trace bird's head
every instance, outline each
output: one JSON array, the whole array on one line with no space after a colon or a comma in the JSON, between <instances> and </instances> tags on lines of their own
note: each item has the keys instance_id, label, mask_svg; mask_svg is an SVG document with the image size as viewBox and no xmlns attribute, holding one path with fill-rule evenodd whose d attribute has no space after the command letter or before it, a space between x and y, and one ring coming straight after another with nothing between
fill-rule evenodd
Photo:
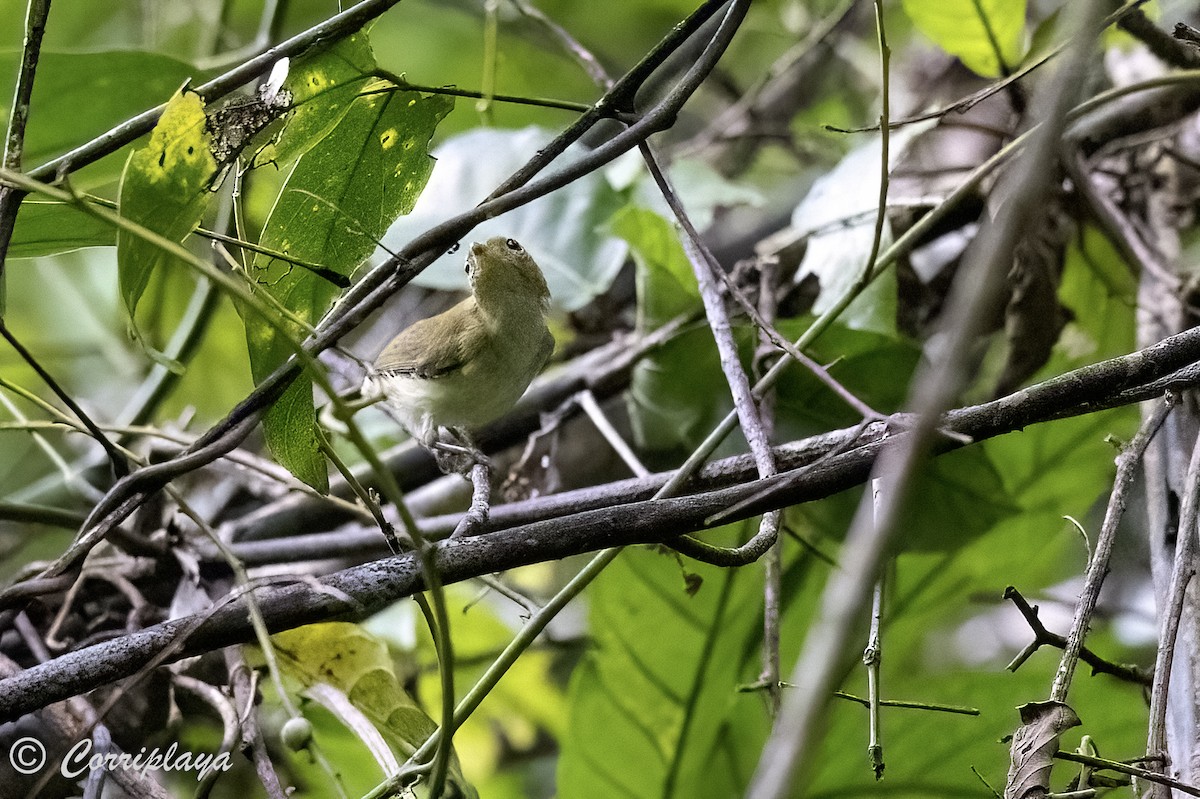
<instances>
[{"instance_id":1,"label":"bird's head","mask_svg":"<svg viewBox=\"0 0 1200 799\"><path fill-rule=\"evenodd\" d=\"M540 268L529 254L514 238L494 237L484 242L472 243L466 262L466 269L476 301L483 307L504 308L520 302L536 303L544 312L550 299L549 289Z\"/></svg>"}]
</instances>

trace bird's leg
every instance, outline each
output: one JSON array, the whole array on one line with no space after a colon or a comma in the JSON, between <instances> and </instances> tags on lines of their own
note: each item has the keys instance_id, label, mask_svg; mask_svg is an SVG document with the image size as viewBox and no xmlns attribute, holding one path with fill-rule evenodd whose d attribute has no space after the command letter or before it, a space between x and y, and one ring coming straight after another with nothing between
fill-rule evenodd
<instances>
[{"instance_id":1,"label":"bird's leg","mask_svg":"<svg viewBox=\"0 0 1200 799\"><path fill-rule=\"evenodd\" d=\"M472 499L470 507L459 522L451 537L471 535L482 530L488 520L490 513L491 479L491 465L489 460L479 449L472 439L468 431L462 428L448 428L441 444L454 448L457 471L469 479L472 485ZM456 443L450 444L444 439L451 439Z\"/></svg>"},{"instance_id":2,"label":"bird's leg","mask_svg":"<svg viewBox=\"0 0 1200 799\"><path fill-rule=\"evenodd\" d=\"M482 465L490 471L490 462L474 443L464 428L439 428L427 446L443 473L468 475L473 466Z\"/></svg>"}]
</instances>

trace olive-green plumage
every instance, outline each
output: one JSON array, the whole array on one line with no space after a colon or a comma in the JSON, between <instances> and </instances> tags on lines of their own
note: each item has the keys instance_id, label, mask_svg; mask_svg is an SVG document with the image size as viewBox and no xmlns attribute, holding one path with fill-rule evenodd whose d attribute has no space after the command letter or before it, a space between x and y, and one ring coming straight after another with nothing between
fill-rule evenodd
<instances>
[{"instance_id":1,"label":"olive-green plumage","mask_svg":"<svg viewBox=\"0 0 1200 799\"><path fill-rule=\"evenodd\" d=\"M399 333L382 351L364 385L365 393L382 393L411 434L429 446L438 440L439 428L476 428L504 414L514 405L549 358L555 345L545 321L550 295L545 279L535 261L515 240L498 237L471 246L466 265L473 294L442 314L418 322Z\"/></svg>"}]
</instances>

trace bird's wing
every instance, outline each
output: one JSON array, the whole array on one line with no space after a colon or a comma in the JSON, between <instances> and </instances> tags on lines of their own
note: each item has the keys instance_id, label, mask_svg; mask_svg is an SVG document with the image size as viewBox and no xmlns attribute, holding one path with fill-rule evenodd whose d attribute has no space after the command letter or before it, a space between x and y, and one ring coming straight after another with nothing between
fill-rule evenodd
<instances>
[{"instance_id":1,"label":"bird's wing","mask_svg":"<svg viewBox=\"0 0 1200 799\"><path fill-rule=\"evenodd\" d=\"M439 316L417 322L404 330L391 341L380 354L374 364L376 373L403 375L429 379L444 376L462 368L470 338L478 333L478 325L468 304L472 302L469 298Z\"/></svg>"}]
</instances>

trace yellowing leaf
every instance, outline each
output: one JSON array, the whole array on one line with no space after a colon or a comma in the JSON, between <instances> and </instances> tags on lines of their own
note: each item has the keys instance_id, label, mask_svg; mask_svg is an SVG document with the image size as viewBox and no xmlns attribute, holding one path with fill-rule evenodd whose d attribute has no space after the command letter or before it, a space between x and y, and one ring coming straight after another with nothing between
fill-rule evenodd
<instances>
[{"instance_id":1,"label":"yellowing leaf","mask_svg":"<svg viewBox=\"0 0 1200 799\"><path fill-rule=\"evenodd\" d=\"M211 151L211 138L206 129L204 101L192 91L181 91L170 100L147 145L133 152L127 161L120 185L119 208L123 216L172 241L182 241L202 218L211 195L209 188L219 169ZM174 260L155 245L125 229L117 233L118 275L121 295L131 317L153 271L171 265Z\"/></svg>"},{"instance_id":2,"label":"yellowing leaf","mask_svg":"<svg viewBox=\"0 0 1200 799\"><path fill-rule=\"evenodd\" d=\"M372 723L403 761L437 729L437 724L417 705L400 684L392 656L383 642L358 625L340 622L309 625L272 636L281 670L314 700L326 705L333 704L327 692L312 690L317 686L327 686L337 692ZM462 776L456 756L451 764L450 783L459 788L463 797L477 797L473 788Z\"/></svg>"}]
</instances>

